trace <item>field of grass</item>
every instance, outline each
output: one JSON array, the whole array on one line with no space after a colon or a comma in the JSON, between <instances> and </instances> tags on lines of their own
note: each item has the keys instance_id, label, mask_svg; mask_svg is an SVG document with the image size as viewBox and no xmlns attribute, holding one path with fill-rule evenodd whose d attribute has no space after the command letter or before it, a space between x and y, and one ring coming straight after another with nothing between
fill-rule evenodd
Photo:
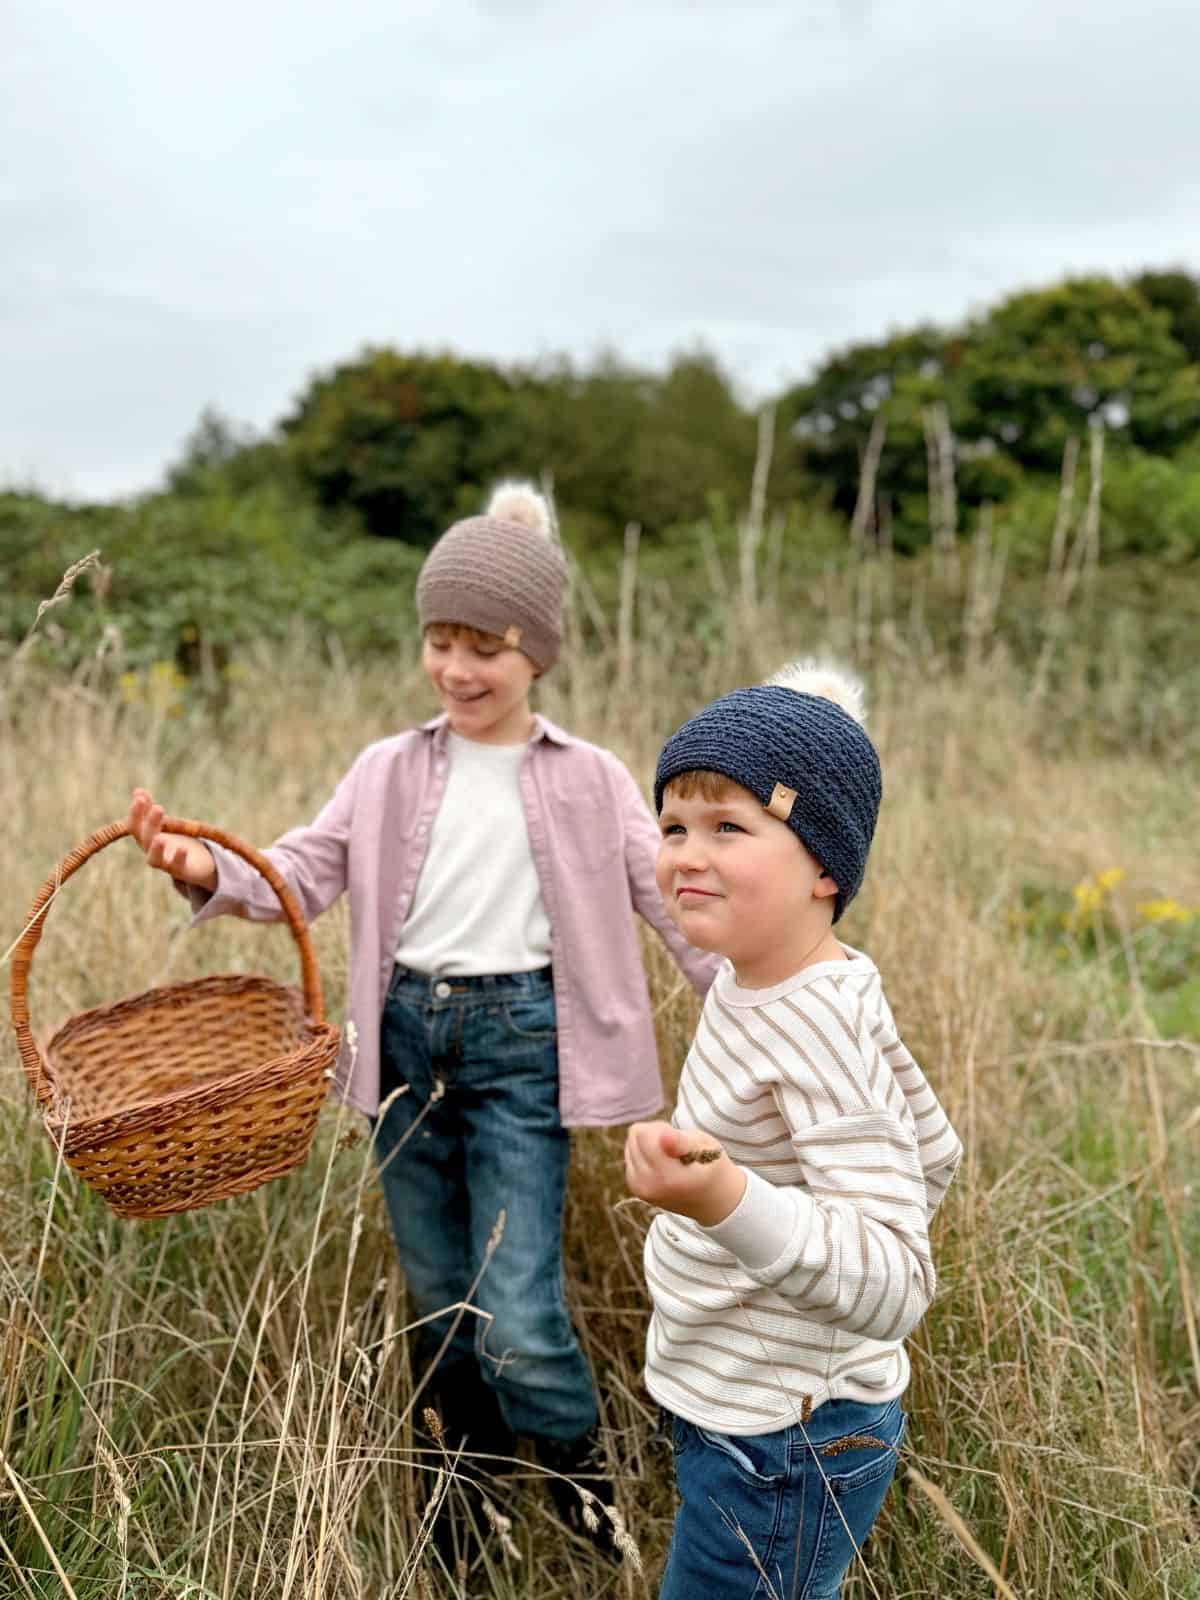
<instances>
[{"instance_id":1,"label":"field of grass","mask_svg":"<svg viewBox=\"0 0 1200 1600\"><path fill-rule=\"evenodd\" d=\"M1191 841L1200 753L1195 700L1156 679L1153 654L1118 622L1088 628L1048 589L1041 649L1018 661L1004 643L1005 593L985 549L970 569L937 578L960 620L939 637L918 605L892 603L887 570L873 564L825 574L788 607L731 590L706 629L679 630L656 591L636 592L632 570L608 628L580 624L539 705L574 731L615 748L647 787L660 739L703 699L822 646L866 670L886 797L865 890L846 918L845 937L880 963L900 1026L963 1136L967 1158L936 1231L940 1295L914 1340L910 1440L894 1490L845 1600L945 1600L998 1595L1047 1600L1200 1600L1200 1110L1200 857ZM413 1435L404 1294L358 1117L330 1103L304 1169L239 1201L161 1223L120 1222L55 1162L7 1036L0 1055L0 1588L5 1600L387 1600L438 1593L422 1520L453 1481ZM0 946L16 939L33 892L66 849L121 812L133 782L258 844L314 812L360 745L424 715L430 705L410 647L390 663L354 668L298 639L290 655L244 659L219 710L186 684L131 693L94 672L51 680L29 655L0 678ZM577 1137L565 1243L570 1299L601 1384L607 1450L644 1573L610 1570L557 1526L531 1466L502 1507L512 1531L492 1537L469 1594L515 1598L653 1596L672 1517L671 1470L639 1374L647 1304L638 1266L646 1209L623 1198L619 1131ZM258 969L290 977L296 964L286 931L225 924L184 936L182 905L124 842L85 868L52 909L31 977L31 1008L39 1032L86 1007L191 973ZM646 949L666 1077L673 1082L694 1018L694 1002L652 939ZM332 1012L344 997L348 923L338 907L313 929Z\"/></svg>"}]
</instances>

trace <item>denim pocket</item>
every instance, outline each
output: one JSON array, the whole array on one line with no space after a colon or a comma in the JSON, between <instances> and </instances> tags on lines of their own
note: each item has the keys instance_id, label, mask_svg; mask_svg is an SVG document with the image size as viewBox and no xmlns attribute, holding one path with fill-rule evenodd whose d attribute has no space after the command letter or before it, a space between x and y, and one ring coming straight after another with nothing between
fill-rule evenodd
<instances>
[{"instance_id":1,"label":"denim pocket","mask_svg":"<svg viewBox=\"0 0 1200 1600\"><path fill-rule=\"evenodd\" d=\"M509 1000L500 1007L500 1017L508 1031L520 1041L544 1045L553 1042L556 1036L556 1015L552 990L548 991L545 997L533 997L519 996Z\"/></svg>"},{"instance_id":2,"label":"denim pocket","mask_svg":"<svg viewBox=\"0 0 1200 1600\"><path fill-rule=\"evenodd\" d=\"M875 1482L877 1478L885 1475L889 1477L895 1473L899 1450L903 1442L906 1420L902 1413L899 1430L896 1434L893 1441L882 1449L877 1449L871 1459L864 1461L861 1465L838 1471L828 1471L827 1475L833 1492L840 1496L849 1496Z\"/></svg>"},{"instance_id":3,"label":"denim pocket","mask_svg":"<svg viewBox=\"0 0 1200 1600\"><path fill-rule=\"evenodd\" d=\"M893 1466L904 1435L907 1418L898 1399L878 1408L855 1405L852 1426L818 1442L810 1439L811 1447L831 1482L844 1483L857 1482L864 1473L868 1478L875 1472Z\"/></svg>"},{"instance_id":4,"label":"denim pocket","mask_svg":"<svg viewBox=\"0 0 1200 1600\"><path fill-rule=\"evenodd\" d=\"M696 1427L694 1431L703 1444L725 1456L745 1482L758 1488L776 1488L787 1478L787 1431L782 1429L778 1435L744 1436L731 1436Z\"/></svg>"}]
</instances>

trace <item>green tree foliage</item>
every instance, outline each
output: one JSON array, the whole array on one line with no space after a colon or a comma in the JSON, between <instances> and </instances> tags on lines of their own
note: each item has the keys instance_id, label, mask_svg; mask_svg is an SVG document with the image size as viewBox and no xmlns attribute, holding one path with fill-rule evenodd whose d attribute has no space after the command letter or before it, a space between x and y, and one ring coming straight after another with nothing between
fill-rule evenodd
<instances>
[{"instance_id":1,"label":"green tree foliage","mask_svg":"<svg viewBox=\"0 0 1200 1600\"><path fill-rule=\"evenodd\" d=\"M1089 278L1011 297L972 324L964 340L961 371L967 435L978 439L991 436L1024 470L1057 471L1067 439L1097 424L1144 450L1168 454L1200 432L1200 371L1171 335L1168 314L1150 307L1137 290L1103 278Z\"/></svg>"},{"instance_id":2,"label":"green tree foliage","mask_svg":"<svg viewBox=\"0 0 1200 1600\"><path fill-rule=\"evenodd\" d=\"M607 355L583 372L564 362L543 370L530 430L542 469L552 477L568 535L584 551L618 542L628 521L636 520L652 541L674 526L689 525L704 517L714 496L734 506L747 495L753 465L755 421L737 399L726 375L710 355L702 351L677 356L663 375L650 375Z\"/></svg>"},{"instance_id":3,"label":"green tree foliage","mask_svg":"<svg viewBox=\"0 0 1200 1600\"><path fill-rule=\"evenodd\" d=\"M713 497L732 511L740 508L748 496L756 445L755 419L739 403L723 371L712 357L702 352L676 358L664 376L654 383L645 423L633 445L626 509L652 533L661 533L673 525L695 523L706 514Z\"/></svg>"},{"instance_id":4,"label":"green tree foliage","mask_svg":"<svg viewBox=\"0 0 1200 1600\"><path fill-rule=\"evenodd\" d=\"M1104 545L1109 556L1128 553L1154 556L1175 564L1200 557L1200 450L1191 450L1173 458L1151 455L1131 449L1111 459L1104 473L1102 496Z\"/></svg>"},{"instance_id":5,"label":"green tree foliage","mask_svg":"<svg viewBox=\"0 0 1200 1600\"><path fill-rule=\"evenodd\" d=\"M1189 343L1196 331L1191 319L1200 301L1200 284L1183 273L1145 274L1128 286L1103 277L1069 280L1048 289L1014 295L957 331L927 326L838 352L806 383L786 393L781 410L815 480L827 487L836 506L848 515L854 508L873 426L885 429L875 496L896 514L900 546L920 543L927 536L928 428L932 406L943 406L957 442L956 471L959 500L967 506L1010 498L1027 475L1057 475L1067 439L1102 423L1118 450L1123 443L1155 456L1169 456L1200 436L1200 371Z\"/></svg>"},{"instance_id":6,"label":"green tree foliage","mask_svg":"<svg viewBox=\"0 0 1200 1600\"><path fill-rule=\"evenodd\" d=\"M538 388L528 395L527 417L536 473L546 473L553 481L556 502L572 545L590 550L613 542L634 512L629 470L648 411L648 379L610 354L602 356L589 371L578 370L566 359L540 369Z\"/></svg>"},{"instance_id":7,"label":"green tree foliage","mask_svg":"<svg viewBox=\"0 0 1200 1600\"><path fill-rule=\"evenodd\" d=\"M834 505L849 516L856 503L865 451L872 426L879 418L887 429L877 479L880 491L898 500L910 494L924 495L926 483L922 410L947 394L946 365L956 359L947 352L947 335L929 324L881 341L855 344L829 358L810 382L787 391L780 404L780 422L801 447L811 474L830 489Z\"/></svg>"},{"instance_id":8,"label":"green tree foliage","mask_svg":"<svg viewBox=\"0 0 1200 1600\"><path fill-rule=\"evenodd\" d=\"M322 507L356 512L368 532L424 546L432 542L454 514L476 507L483 486L501 474L529 469L530 447L522 402L527 380L484 363L461 361L449 356L407 355L381 347L314 379L283 426L290 458Z\"/></svg>"},{"instance_id":9,"label":"green tree foliage","mask_svg":"<svg viewBox=\"0 0 1200 1600\"><path fill-rule=\"evenodd\" d=\"M284 425L290 460L323 506L356 512L368 531L427 546L454 516L476 510L497 478L515 473L549 476L583 547L619 539L625 523L635 517L650 534L703 515L710 495L745 496L753 457L754 425L715 360L702 352L678 356L664 375L647 374L606 355L584 371L563 360L535 370L511 369L379 349L314 380Z\"/></svg>"},{"instance_id":10,"label":"green tree foliage","mask_svg":"<svg viewBox=\"0 0 1200 1600\"><path fill-rule=\"evenodd\" d=\"M294 482L295 475L279 439L258 437L252 429L235 423L213 408L206 408L184 444L181 456L168 470L166 484L169 493L186 497L204 496L218 490L243 493L269 483Z\"/></svg>"},{"instance_id":11,"label":"green tree foliage","mask_svg":"<svg viewBox=\"0 0 1200 1600\"><path fill-rule=\"evenodd\" d=\"M1185 349L1191 362L1200 364L1200 280L1180 268L1167 270L1142 272L1132 280L1133 286L1150 306L1167 314L1171 336Z\"/></svg>"},{"instance_id":12,"label":"green tree foliage","mask_svg":"<svg viewBox=\"0 0 1200 1600\"><path fill-rule=\"evenodd\" d=\"M31 627L40 600L52 594L67 568L94 547L101 551L102 569L80 579L68 604L51 612L38 630L42 645L71 662L100 653L122 666L185 658L185 671L212 650L219 654L254 641L283 639L298 623L319 635L336 633L342 646L349 650L387 647L413 628L413 587L422 552L401 542L366 539L349 523L331 517L284 485L269 482L245 492L214 482L206 492L157 494L131 506L68 507L31 497L0 493L0 564L11 579L0 594L0 640L18 641Z\"/></svg>"}]
</instances>

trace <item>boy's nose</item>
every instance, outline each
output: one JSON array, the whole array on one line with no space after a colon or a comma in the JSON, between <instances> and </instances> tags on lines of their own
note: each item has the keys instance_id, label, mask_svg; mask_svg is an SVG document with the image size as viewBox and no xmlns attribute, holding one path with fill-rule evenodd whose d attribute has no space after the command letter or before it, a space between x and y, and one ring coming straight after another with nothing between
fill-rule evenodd
<instances>
[{"instance_id":1,"label":"boy's nose","mask_svg":"<svg viewBox=\"0 0 1200 1600\"><path fill-rule=\"evenodd\" d=\"M707 858L702 841L696 839L693 835L689 835L676 858L675 864L677 872L687 876L692 876L703 870L707 864Z\"/></svg>"},{"instance_id":2,"label":"boy's nose","mask_svg":"<svg viewBox=\"0 0 1200 1600\"><path fill-rule=\"evenodd\" d=\"M463 658L452 654L443 668L443 676L457 682L466 681L471 675L469 665Z\"/></svg>"}]
</instances>

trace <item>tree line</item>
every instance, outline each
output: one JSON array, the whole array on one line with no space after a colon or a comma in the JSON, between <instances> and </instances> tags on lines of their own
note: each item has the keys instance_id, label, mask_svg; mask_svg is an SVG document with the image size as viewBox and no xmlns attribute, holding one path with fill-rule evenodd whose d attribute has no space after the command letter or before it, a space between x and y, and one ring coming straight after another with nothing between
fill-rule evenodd
<instances>
[{"instance_id":1,"label":"tree line","mask_svg":"<svg viewBox=\"0 0 1200 1600\"><path fill-rule=\"evenodd\" d=\"M395 585L409 583L426 548L453 517L476 510L499 475L528 474L551 481L569 549L585 564L610 565L630 521L640 525L643 551L684 574L696 568L694 530L704 526L718 543L744 513L754 472L763 403L748 400L711 352L691 349L653 373L608 354L584 365L565 359L515 366L380 346L311 377L285 417L261 435L206 411L160 487L120 505L61 505L33 492L0 492L0 558L10 579L0 603L0 637L20 638L36 601L90 544L104 551L91 630L116 627L127 644L194 632L231 638L300 617L370 644L394 636ZM915 554L938 524L931 498L952 483L959 533L985 504L1016 550L1038 556L1050 537L1063 454L1074 449L1086 474L1088 433L1104 433L1104 553L1186 563L1200 554L1200 279L1179 267L1120 279L1093 275L1011 295L955 327L928 323L833 352L808 379L769 399L773 444L765 504L799 542L854 539Z\"/></svg>"},{"instance_id":2,"label":"tree line","mask_svg":"<svg viewBox=\"0 0 1200 1600\"><path fill-rule=\"evenodd\" d=\"M756 415L714 357L702 351L678 355L662 373L648 373L608 355L583 369L566 360L530 367L510 367L379 346L314 377L269 440L245 442L216 417L206 418L168 479L173 491L205 486L213 468L245 478L291 473L324 510L351 513L366 532L424 546L455 516L475 508L489 483L504 472L549 473L581 547L619 543L626 523L635 519L650 540L708 516L714 501L733 509L747 496L755 452ZM777 421L770 493L774 505L822 496L848 518L857 506L865 460L874 454L871 528L889 519L903 548L914 548L929 536L928 494L931 416L944 420L953 441L959 496L965 506L1008 503L1027 481L1057 477L1068 440L1100 425L1117 449L1172 462L1200 442L1200 279L1179 271L1141 273L1127 282L1097 276L1011 296L959 327L920 326L836 352L805 382L773 398Z\"/></svg>"}]
</instances>

